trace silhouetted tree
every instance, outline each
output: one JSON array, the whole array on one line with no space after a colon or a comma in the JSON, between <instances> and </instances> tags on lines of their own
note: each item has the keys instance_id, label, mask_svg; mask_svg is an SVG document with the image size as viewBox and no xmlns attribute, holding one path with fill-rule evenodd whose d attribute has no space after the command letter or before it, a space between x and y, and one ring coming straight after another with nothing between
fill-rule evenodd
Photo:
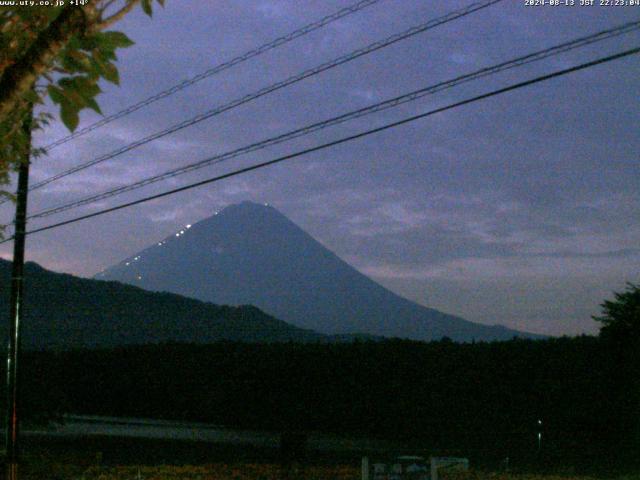
<instances>
[{"instance_id":1,"label":"silhouetted tree","mask_svg":"<svg viewBox=\"0 0 640 480\"><path fill-rule=\"evenodd\" d=\"M611 422L612 427L617 431L618 448L621 454L630 458L637 458L640 441L640 377L637 366L640 362L640 286L628 282L626 291L614 294L614 300L608 300L601 304L602 310L602 316L592 318L601 323L600 334L604 349L609 357L609 366L607 392L611 397L611 410L615 412L616 421Z\"/></svg>"},{"instance_id":2,"label":"silhouetted tree","mask_svg":"<svg viewBox=\"0 0 640 480\"><path fill-rule=\"evenodd\" d=\"M614 293L615 300L607 300L601 304L602 310L602 316L593 316L593 319L601 323L600 331L600 335L604 338L620 341L637 343L640 338L640 286L628 283L626 292Z\"/></svg>"}]
</instances>

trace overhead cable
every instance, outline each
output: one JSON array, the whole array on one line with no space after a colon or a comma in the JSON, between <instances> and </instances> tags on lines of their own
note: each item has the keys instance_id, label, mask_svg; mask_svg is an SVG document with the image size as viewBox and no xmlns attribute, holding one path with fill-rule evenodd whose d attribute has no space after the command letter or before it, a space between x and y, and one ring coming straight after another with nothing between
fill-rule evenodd
<instances>
[{"instance_id":1,"label":"overhead cable","mask_svg":"<svg viewBox=\"0 0 640 480\"><path fill-rule=\"evenodd\" d=\"M481 78L548 58L568 51L640 29L640 21L635 21L566 42L488 67L399 96L389 99L319 122L314 123L276 136L220 154L128 184L55 207L43 210L28 217L30 219L45 217L116 196L155 183L228 160L252 152L306 135L336 125L407 103L438 92Z\"/></svg>"},{"instance_id":2,"label":"overhead cable","mask_svg":"<svg viewBox=\"0 0 640 480\"><path fill-rule=\"evenodd\" d=\"M349 62L398 42L460 18L503 1L504 0L484 0L470 5L466 7L392 35L384 39L375 42L300 73L224 104L136 141L128 144L111 152L52 176L34 184L29 190L35 190L43 187L48 184L118 156L139 147L242 105L313 76Z\"/></svg>"},{"instance_id":3,"label":"overhead cable","mask_svg":"<svg viewBox=\"0 0 640 480\"><path fill-rule=\"evenodd\" d=\"M47 152L56 147L130 114L162 99L172 95L192 85L235 66L319 29L337 20L352 14L381 1L382 0L362 0L293 31L286 35L282 36L204 71L173 86L136 103L120 111L105 117L96 122L51 143L43 147Z\"/></svg>"},{"instance_id":4,"label":"overhead cable","mask_svg":"<svg viewBox=\"0 0 640 480\"><path fill-rule=\"evenodd\" d=\"M375 128L290 154L214 177L136 200L53 224L28 231L27 234L33 234L75 223L133 206L216 182L309 154L403 125L446 111L535 84L618 59L640 53L640 46L619 53L604 57L572 67L541 76L454 103ZM4 243L14 238L10 237L0 243Z\"/></svg>"}]
</instances>

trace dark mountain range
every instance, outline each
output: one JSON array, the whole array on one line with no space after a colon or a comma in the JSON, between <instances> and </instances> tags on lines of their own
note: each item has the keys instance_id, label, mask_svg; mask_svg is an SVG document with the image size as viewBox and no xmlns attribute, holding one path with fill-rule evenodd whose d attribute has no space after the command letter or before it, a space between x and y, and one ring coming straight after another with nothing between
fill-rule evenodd
<instances>
[{"instance_id":1,"label":"dark mountain range","mask_svg":"<svg viewBox=\"0 0 640 480\"><path fill-rule=\"evenodd\" d=\"M235 305L252 304L274 316L299 327L330 334L358 333L423 340L439 339L445 336L457 341L510 339L515 336L530 337L535 336L503 327L478 324L416 304L389 291L357 271L319 243L274 208L249 202L230 206L195 225L187 225L180 231L97 275L96 279L115 280L135 285L151 291L166 291L214 303Z\"/></svg>"},{"instance_id":2,"label":"dark mountain range","mask_svg":"<svg viewBox=\"0 0 640 480\"><path fill-rule=\"evenodd\" d=\"M27 263L25 277L25 315L22 325L23 345L29 349L109 346L166 342L189 342L206 343L222 340L257 342L298 341L322 341L331 340L323 335L289 325L266 314L253 306L232 307L215 305L169 293L156 293L116 282L104 282L51 272L34 263ZM11 263L0 259L0 310L7 319ZM0 334L7 338L7 320L0 322Z\"/></svg>"}]
</instances>

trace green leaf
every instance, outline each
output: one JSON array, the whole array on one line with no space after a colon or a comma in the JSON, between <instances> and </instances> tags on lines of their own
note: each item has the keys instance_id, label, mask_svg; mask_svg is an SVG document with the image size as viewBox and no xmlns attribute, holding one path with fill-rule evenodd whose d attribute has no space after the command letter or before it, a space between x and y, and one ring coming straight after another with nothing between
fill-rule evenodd
<instances>
[{"instance_id":1,"label":"green leaf","mask_svg":"<svg viewBox=\"0 0 640 480\"><path fill-rule=\"evenodd\" d=\"M79 122L79 109L69 102L63 102L61 105L61 118L63 122L68 129L73 132L76 128Z\"/></svg>"},{"instance_id":2,"label":"green leaf","mask_svg":"<svg viewBox=\"0 0 640 480\"><path fill-rule=\"evenodd\" d=\"M109 63L102 60L94 56L90 58L91 66L89 73L90 77L100 77L104 76L105 72L106 66Z\"/></svg>"},{"instance_id":3,"label":"green leaf","mask_svg":"<svg viewBox=\"0 0 640 480\"><path fill-rule=\"evenodd\" d=\"M84 53L78 50L67 50L66 55L63 56L61 60L62 66L64 69L70 73L81 72L85 72L90 71L91 67L90 61L88 56Z\"/></svg>"},{"instance_id":4,"label":"green leaf","mask_svg":"<svg viewBox=\"0 0 640 480\"><path fill-rule=\"evenodd\" d=\"M141 3L142 8L145 13L149 16L151 17L152 15L152 7L151 0L142 0Z\"/></svg>"},{"instance_id":5,"label":"green leaf","mask_svg":"<svg viewBox=\"0 0 640 480\"><path fill-rule=\"evenodd\" d=\"M54 85L49 85L47 88L48 93L52 101L56 104L61 104L64 100L64 94L62 89Z\"/></svg>"},{"instance_id":6,"label":"green leaf","mask_svg":"<svg viewBox=\"0 0 640 480\"><path fill-rule=\"evenodd\" d=\"M120 85L119 72L113 63L108 63L103 66L102 76L108 81L116 85Z\"/></svg>"},{"instance_id":7,"label":"green leaf","mask_svg":"<svg viewBox=\"0 0 640 480\"><path fill-rule=\"evenodd\" d=\"M102 32L103 41L107 43L106 44L115 48L125 48L134 45L134 42L125 34L121 32L117 31Z\"/></svg>"},{"instance_id":8,"label":"green leaf","mask_svg":"<svg viewBox=\"0 0 640 480\"><path fill-rule=\"evenodd\" d=\"M77 40L80 44L82 49L88 51L93 50L99 47L99 33L95 33L97 34L83 36L78 40Z\"/></svg>"},{"instance_id":9,"label":"green leaf","mask_svg":"<svg viewBox=\"0 0 640 480\"><path fill-rule=\"evenodd\" d=\"M58 84L62 87L64 96L71 101L79 106L84 106L82 101L96 96L101 90L97 83L96 79L83 76L76 76L74 77L66 77L58 81Z\"/></svg>"},{"instance_id":10,"label":"green leaf","mask_svg":"<svg viewBox=\"0 0 640 480\"><path fill-rule=\"evenodd\" d=\"M106 48L97 48L93 50L92 51L92 57L104 61L116 60L116 56L113 50L109 50Z\"/></svg>"},{"instance_id":11,"label":"green leaf","mask_svg":"<svg viewBox=\"0 0 640 480\"><path fill-rule=\"evenodd\" d=\"M88 107L100 114L102 114L102 112L97 102L92 98L90 98L86 100L86 103Z\"/></svg>"},{"instance_id":12,"label":"green leaf","mask_svg":"<svg viewBox=\"0 0 640 480\"><path fill-rule=\"evenodd\" d=\"M35 90L31 90L26 93L24 98L28 101L34 104L40 103L39 102L40 98L38 94L37 94Z\"/></svg>"},{"instance_id":13,"label":"green leaf","mask_svg":"<svg viewBox=\"0 0 640 480\"><path fill-rule=\"evenodd\" d=\"M86 39L91 38L87 36L72 36L66 46L67 51L68 50L73 50L88 49L84 43L83 41Z\"/></svg>"},{"instance_id":14,"label":"green leaf","mask_svg":"<svg viewBox=\"0 0 640 480\"><path fill-rule=\"evenodd\" d=\"M79 90L79 88L74 78L67 77L62 79L58 81L58 84L61 88L64 99L61 105L64 105L65 103L72 104L77 108L82 108L86 103L84 99Z\"/></svg>"},{"instance_id":15,"label":"green leaf","mask_svg":"<svg viewBox=\"0 0 640 480\"><path fill-rule=\"evenodd\" d=\"M100 114L103 114L94 97L102 91L97 83L97 78L84 76L75 76L59 79L58 86L48 85L48 92L52 100L56 103L60 104L60 114L63 122L69 130L74 131L79 122L79 111L84 108L88 107Z\"/></svg>"},{"instance_id":16,"label":"green leaf","mask_svg":"<svg viewBox=\"0 0 640 480\"><path fill-rule=\"evenodd\" d=\"M95 78L90 78L86 76L79 76L74 78L74 82L77 90L83 98L91 98L102 92Z\"/></svg>"}]
</instances>

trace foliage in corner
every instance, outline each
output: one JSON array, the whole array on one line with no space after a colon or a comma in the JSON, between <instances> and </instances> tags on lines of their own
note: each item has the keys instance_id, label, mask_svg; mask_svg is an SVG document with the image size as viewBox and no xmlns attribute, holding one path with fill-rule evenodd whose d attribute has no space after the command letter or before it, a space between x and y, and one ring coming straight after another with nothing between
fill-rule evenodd
<instances>
[{"instance_id":1,"label":"foliage in corner","mask_svg":"<svg viewBox=\"0 0 640 480\"><path fill-rule=\"evenodd\" d=\"M9 173L16 170L24 155L29 143L22 125L31 110L30 106L44 103L47 96L59 107L60 117L68 129L72 131L78 126L80 110L88 108L101 112L95 98L101 91L99 85L101 79L115 84L119 83L118 71L115 65L117 49L127 47L134 44L124 33L106 30L130 12L139 3L147 15L152 15L152 0L87 0L83 6L70 5L55 7L18 6L0 7L0 186L8 184ZM46 114L40 113L33 120L32 129L40 128L52 118ZM0 196L11 197L10 193L0 190ZM156 0L160 5L164 5L164 0Z\"/></svg>"},{"instance_id":2,"label":"foliage in corner","mask_svg":"<svg viewBox=\"0 0 640 480\"><path fill-rule=\"evenodd\" d=\"M627 283L627 291L614 293L615 300L607 300L601 304L602 310L602 316L593 316L593 319L601 323L600 332L601 337L621 341L638 343L640 340L640 286L632 283Z\"/></svg>"}]
</instances>

